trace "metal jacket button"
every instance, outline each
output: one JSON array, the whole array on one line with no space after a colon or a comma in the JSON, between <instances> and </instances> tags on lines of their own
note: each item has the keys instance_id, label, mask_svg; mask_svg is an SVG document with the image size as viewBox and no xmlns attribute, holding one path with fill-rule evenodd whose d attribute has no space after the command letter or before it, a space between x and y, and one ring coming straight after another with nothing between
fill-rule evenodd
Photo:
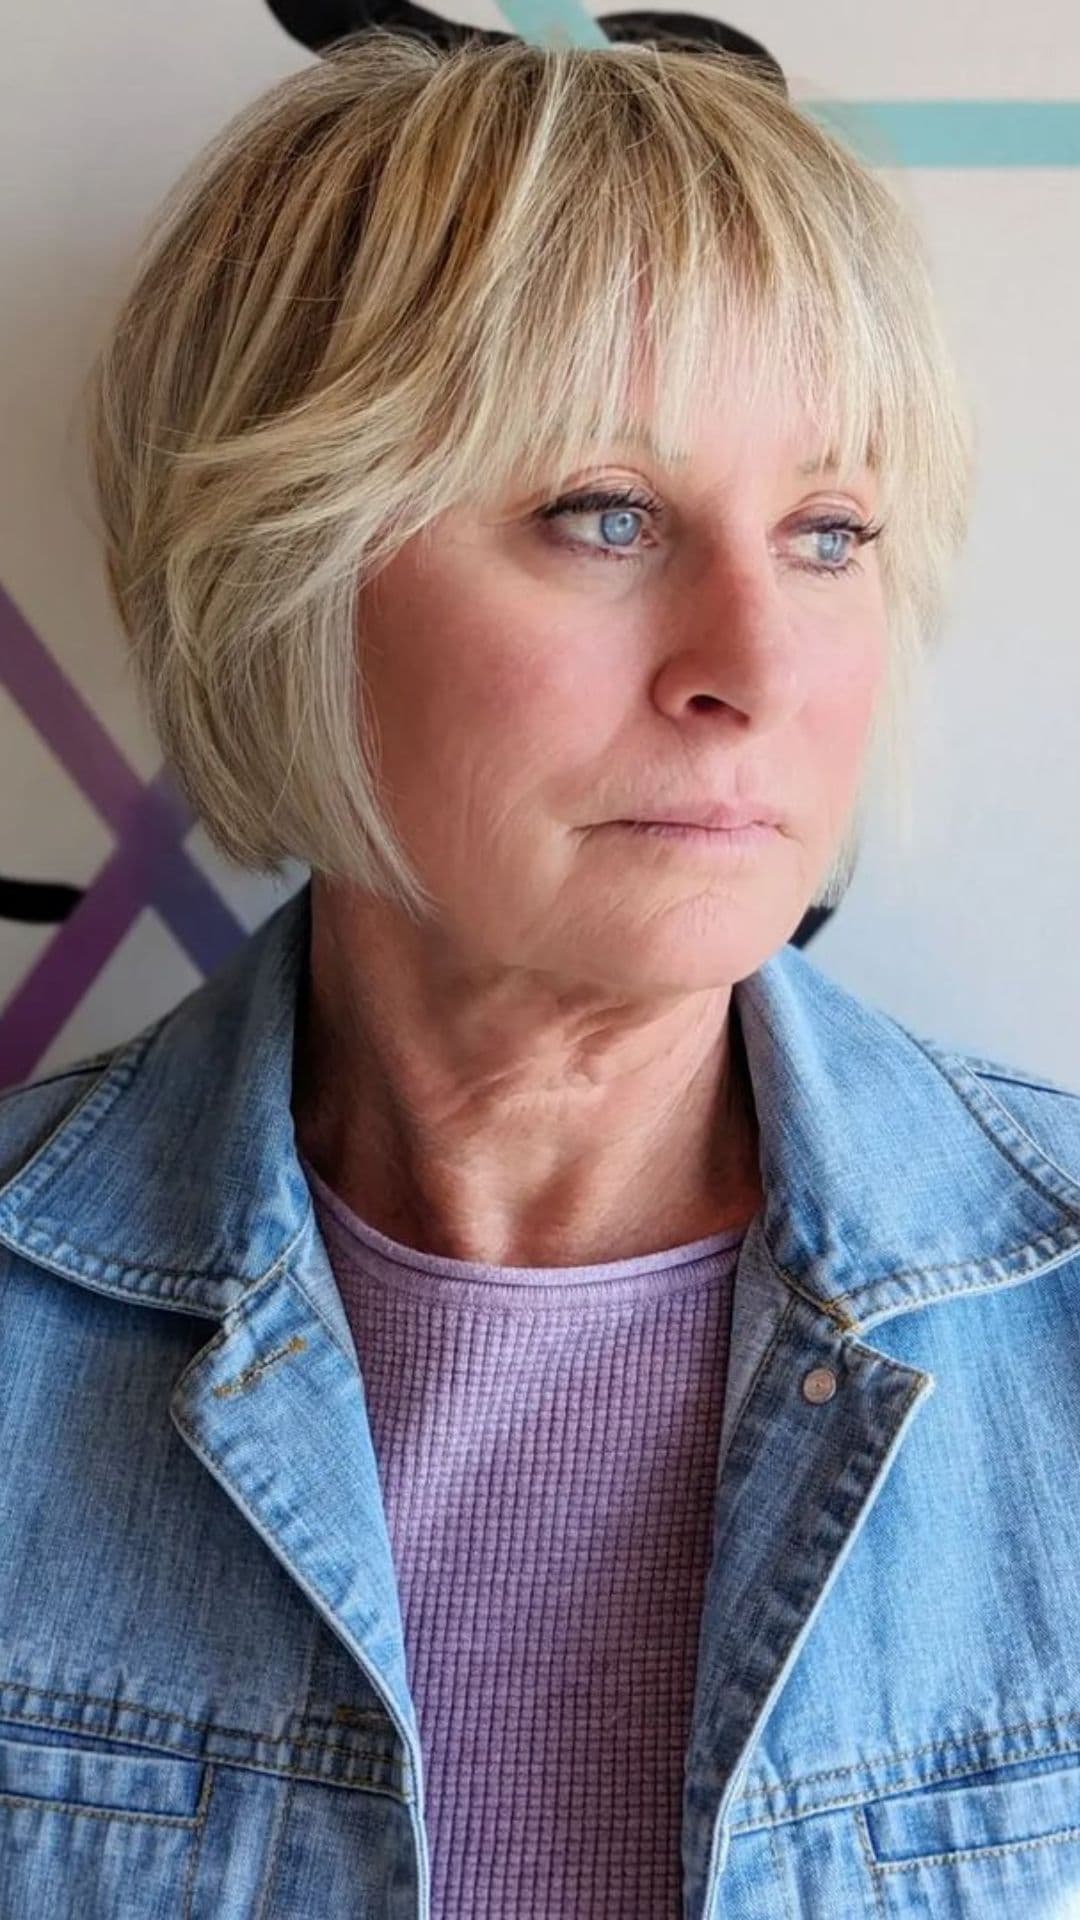
<instances>
[{"instance_id":1,"label":"metal jacket button","mask_svg":"<svg viewBox=\"0 0 1080 1920\"><path fill-rule=\"evenodd\" d=\"M831 1399L837 1389L837 1379L833 1369L826 1367L820 1367L810 1370L804 1377L802 1383L802 1393L809 1402L817 1404Z\"/></svg>"}]
</instances>

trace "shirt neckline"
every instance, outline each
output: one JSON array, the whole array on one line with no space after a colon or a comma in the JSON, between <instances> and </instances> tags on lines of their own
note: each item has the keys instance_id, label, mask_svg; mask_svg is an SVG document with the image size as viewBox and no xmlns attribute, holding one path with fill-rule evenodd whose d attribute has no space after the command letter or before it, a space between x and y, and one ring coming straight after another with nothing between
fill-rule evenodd
<instances>
[{"instance_id":1,"label":"shirt neckline","mask_svg":"<svg viewBox=\"0 0 1080 1920\"><path fill-rule=\"evenodd\" d=\"M424 1252L386 1235L354 1211L309 1162L303 1153L297 1155L315 1199L352 1239L365 1245L383 1260L420 1273L459 1278L464 1281L489 1281L492 1275L509 1284L517 1283L550 1284L626 1279L662 1270L670 1272L713 1258L738 1246L749 1228L744 1224L649 1254L580 1265L545 1265L521 1266L471 1261Z\"/></svg>"}]
</instances>

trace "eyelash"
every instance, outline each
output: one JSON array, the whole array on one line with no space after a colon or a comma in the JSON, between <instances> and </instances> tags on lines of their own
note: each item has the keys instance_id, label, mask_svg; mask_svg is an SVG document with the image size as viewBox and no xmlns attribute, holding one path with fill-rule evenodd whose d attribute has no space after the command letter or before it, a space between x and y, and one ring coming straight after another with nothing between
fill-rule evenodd
<instances>
[{"instance_id":1,"label":"eyelash","mask_svg":"<svg viewBox=\"0 0 1080 1920\"><path fill-rule=\"evenodd\" d=\"M638 489L595 489L563 495L539 509L537 517L544 522L568 514L580 514L629 508L648 514L654 523L660 520L664 511L663 504L653 495ZM884 522L860 521L847 517L834 515L807 524L803 530L808 533L847 532L853 535L857 549L876 540L884 530ZM796 562L796 567L822 577L837 578L861 571L861 563L853 554L838 567L811 562ZM640 554L600 547L592 548L574 542L561 542L568 548L607 560L639 560Z\"/></svg>"}]
</instances>

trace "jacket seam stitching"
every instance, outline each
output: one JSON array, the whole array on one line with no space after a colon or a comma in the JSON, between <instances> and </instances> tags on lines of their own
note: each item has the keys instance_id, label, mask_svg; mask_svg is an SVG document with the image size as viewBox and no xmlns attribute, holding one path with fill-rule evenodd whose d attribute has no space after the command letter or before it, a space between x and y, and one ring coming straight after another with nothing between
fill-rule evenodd
<instances>
[{"instance_id":1,"label":"jacket seam stitching","mask_svg":"<svg viewBox=\"0 0 1080 1920\"><path fill-rule=\"evenodd\" d=\"M1027 1166L1017 1157L1012 1143L1003 1142L987 1123L986 1117L958 1079L947 1073L936 1048L917 1040L923 1054L959 1099L985 1136L1018 1175L1043 1197L1060 1206L1064 1206L1076 1217L1080 1218L1075 1197L1071 1203L1044 1185L1037 1172ZM1080 1181L1056 1165L1040 1144L994 1094L982 1086L980 1076L973 1072L972 1076L983 1099L990 1102L1016 1132L1020 1134L1053 1171L1063 1176L1074 1191L1074 1195L1080 1194Z\"/></svg>"},{"instance_id":2,"label":"jacket seam stitching","mask_svg":"<svg viewBox=\"0 0 1080 1920\"><path fill-rule=\"evenodd\" d=\"M44 1088L56 1085L66 1080L77 1079L90 1075L101 1078L100 1069L107 1067L120 1051L121 1047L110 1047L46 1074L0 1089L0 1106Z\"/></svg>"},{"instance_id":3,"label":"jacket seam stitching","mask_svg":"<svg viewBox=\"0 0 1080 1920\"><path fill-rule=\"evenodd\" d=\"M156 1720L163 1720L196 1733L215 1733L227 1739L247 1739L290 1748L309 1748L348 1758L355 1757L355 1748L305 1735L290 1737L266 1733L250 1727L231 1727L212 1721L195 1720L167 1709L152 1708L144 1702L109 1698L92 1694L37 1687L27 1689L24 1681L0 1679L0 1685L20 1691L27 1690L43 1697L140 1713ZM130 1745L144 1747L151 1743L144 1741L128 1741L120 1734L96 1734L79 1721L62 1719L50 1714L25 1714L0 1710L0 1723L23 1724L80 1732L90 1737L112 1738ZM356 1709L357 1714L386 1729L386 1716L375 1710ZM180 1755L197 1761L200 1755Z\"/></svg>"},{"instance_id":4,"label":"jacket seam stitching","mask_svg":"<svg viewBox=\"0 0 1080 1920\"><path fill-rule=\"evenodd\" d=\"M781 1779L773 1786L748 1789L740 1798L740 1804L773 1800L783 1792L811 1786L816 1782L865 1774L868 1767L885 1766L916 1759L921 1755L938 1752L949 1743L929 1742L917 1747L877 1756L871 1760L845 1767L832 1768L823 1772ZM928 1779L908 1777L886 1789L869 1792L866 1798L881 1798L944 1780L1008 1770L1035 1760L1078 1752L1074 1735L1073 1743L1059 1745L1000 1762L979 1762L937 1770ZM1021 1733L1033 1733L1065 1727L1080 1720L1080 1713L1070 1713L1035 1722L1021 1722L981 1729L971 1739L989 1740ZM818 1802L806 1813L824 1811L851 1803L848 1796L834 1801Z\"/></svg>"},{"instance_id":5,"label":"jacket seam stitching","mask_svg":"<svg viewBox=\"0 0 1080 1920\"><path fill-rule=\"evenodd\" d=\"M215 1766L208 1762L198 1818L197 1843L192 1849L185 1892L182 1920L190 1920L198 1868L201 1858L208 1822L209 1811L216 1782Z\"/></svg>"},{"instance_id":6,"label":"jacket seam stitching","mask_svg":"<svg viewBox=\"0 0 1080 1920\"><path fill-rule=\"evenodd\" d=\"M28 1157L0 1187L0 1208L9 1188L28 1183L33 1196L69 1162L86 1137L87 1120L93 1120L88 1131L93 1132L100 1123L102 1112L87 1116L86 1111L96 1096L109 1094L102 1111L107 1112L130 1083L161 1022L110 1054L104 1070L95 1076L76 1103L59 1117L51 1130ZM44 1164L52 1147L63 1140L67 1150L59 1155L57 1167ZM69 1131L75 1136L69 1142L64 1139ZM81 1117L84 1123L81 1129L76 1125Z\"/></svg>"}]
</instances>

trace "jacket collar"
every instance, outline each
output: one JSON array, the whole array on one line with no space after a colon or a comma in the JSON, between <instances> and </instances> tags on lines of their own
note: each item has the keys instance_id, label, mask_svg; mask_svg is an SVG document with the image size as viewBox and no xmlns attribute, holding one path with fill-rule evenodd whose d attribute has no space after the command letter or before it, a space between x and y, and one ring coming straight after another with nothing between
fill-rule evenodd
<instances>
[{"instance_id":1,"label":"jacket collar","mask_svg":"<svg viewBox=\"0 0 1080 1920\"><path fill-rule=\"evenodd\" d=\"M842 1327L854 1330L942 1297L1025 1280L1068 1257L1080 1246L1080 1189L1018 1125L965 1061L839 986L789 943L734 988L760 1129L764 1243L787 1282ZM311 1198L297 1154L290 1104L297 998L309 958L310 881L271 913L223 967L160 1019L121 1046L51 1135L0 1189L0 1242L76 1282L152 1304L221 1318L311 1232Z\"/></svg>"}]
</instances>

